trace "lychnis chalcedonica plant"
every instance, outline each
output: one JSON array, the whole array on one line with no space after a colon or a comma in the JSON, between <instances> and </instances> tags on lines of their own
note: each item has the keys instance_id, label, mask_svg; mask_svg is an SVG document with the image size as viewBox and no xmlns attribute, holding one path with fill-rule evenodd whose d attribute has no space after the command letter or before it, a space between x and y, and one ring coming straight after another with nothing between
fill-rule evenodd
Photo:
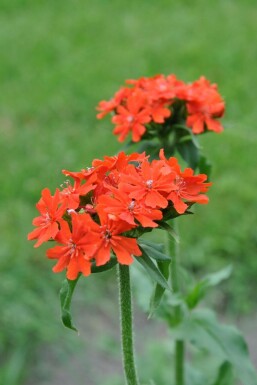
<instances>
[{"instance_id":1,"label":"lychnis chalcedonica plant","mask_svg":"<svg viewBox=\"0 0 257 385\"><path fill-rule=\"evenodd\" d=\"M28 236L28 240L36 240L35 248L44 242L55 241L46 252L47 257L56 261L52 271L57 272L66 271L66 278L60 293L63 324L69 328L75 330L70 311L72 295L79 278L112 269L116 266L118 273L122 351L125 380L127 385L140 385L135 362L133 337L130 265L136 261L153 283L152 293L149 297L149 317L160 317L166 323L174 342L174 358L170 373L170 385L233 385L238 380L245 385L257 385L257 379L243 338L234 327L220 324L213 311L198 306L208 289L230 276L231 266L206 276L193 286L187 285L182 291L180 278L179 239L177 224L178 218L183 215L193 222L192 206L209 203L207 193L212 184L209 180L211 168L198 143L197 136L212 131L218 133L223 130L220 120L224 113L225 106L216 86L203 77L189 85L172 75L158 75L150 78L144 77L137 80L128 80L109 101L101 101L97 107L99 120L110 113L115 126L113 132L121 143L131 134L131 139L126 145L126 149L133 148L128 155L124 150L113 156L106 156L102 159L94 159L89 167L76 172L63 170L65 177L69 178L61 189L57 188L53 194L45 187L36 206L40 215L33 220L34 229ZM195 369L193 353L204 351L216 361L211 370L201 371ZM158 228L167 233L167 244L155 244L148 235ZM186 352L190 353L190 366L186 359ZM149 385L155 383L149 378ZM182 169L182 162L186 168Z\"/></svg>"}]
</instances>

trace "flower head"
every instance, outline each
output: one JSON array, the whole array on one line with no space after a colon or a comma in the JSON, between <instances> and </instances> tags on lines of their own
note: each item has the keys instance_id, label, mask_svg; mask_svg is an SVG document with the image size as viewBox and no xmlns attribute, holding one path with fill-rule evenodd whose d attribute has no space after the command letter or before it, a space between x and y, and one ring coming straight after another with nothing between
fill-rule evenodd
<instances>
[{"instance_id":1,"label":"flower head","mask_svg":"<svg viewBox=\"0 0 257 385\"><path fill-rule=\"evenodd\" d=\"M211 184L206 182L207 177L203 174L195 175L192 169L188 168L181 170L176 158L172 157L165 159L164 150L160 150L160 159L150 161L145 153L133 153L127 156L123 151L115 156L92 160L92 168L84 169L80 172L63 171L73 179L73 184L66 183L66 187L60 192L58 188L53 196L47 188L42 191L42 197L36 205L41 215L33 220L33 224L38 227L28 235L28 239L37 239L36 247L51 239L59 244L47 250L47 258L58 260L53 269L54 273L67 269L67 279L76 279L79 273L86 276L90 274L92 264L98 266L105 265L112 258L116 258L119 263L127 265L131 264L135 257L140 257L142 253L138 245L136 236L159 226L159 220L163 220L173 206L178 214L183 214L191 202L207 203L208 199L205 193Z\"/></svg>"},{"instance_id":2,"label":"flower head","mask_svg":"<svg viewBox=\"0 0 257 385\"><path fill-rule=\"evenodd\" d=\"M145 133L150 132L152 136L159 136L160 132L157 125L165 126L166 134L168 128L172 132L172 125L181 124L181 120L192 130L194 134L200 134L208 130L216 132L221 132L223 128L219 120L224 114L225 106L224 101L218 92L216 84L212 84L203 76L198 80L192 83L186 83L179 79L173 74L166 76L160 74L152 77L142 77L138 79L132 79L125 81L129 87L122 87L109 102L104 101L100 102L97 108L102 112L96 116L100 119L109 112L113 113L112 121L115 125L114 134L119 135L119 141L123 142L131 131L132 135L132 141L137 142L146 137Z\"/></svg>"}]
</instances>

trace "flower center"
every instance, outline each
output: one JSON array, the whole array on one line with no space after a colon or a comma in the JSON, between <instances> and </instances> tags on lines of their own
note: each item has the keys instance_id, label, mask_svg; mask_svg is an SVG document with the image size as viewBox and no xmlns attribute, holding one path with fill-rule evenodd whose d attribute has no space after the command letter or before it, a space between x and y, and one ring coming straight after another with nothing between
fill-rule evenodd
<instances>
[{"instance_id":1,"label":"flower center","mask_svg":"<svg viewBox=\"0 0 257 385\"><path fill-rule=\"evenodd\" d=\"M175 183L177 187L177 191L182 191L186 185L186 183L184 179L177 176L175 179Z\"/></svg>"},{"instance_id":2,"label":"flower center","mask_svg":"<svg viewBox=\"0 0 257 385\"><path fill-rule=\"evenodd\" d=\"M128 209L129 211L133 211L134 207L135 209L135 203L136 205L135 199L132 199L132 200L128 206Z\"/></svg>"},{"instance_id":3,"label":"flower center","mask_svg":"<svg viewBox=\"0 0 257 385\"><path fill-rule=\"evenodd\" d=\"M112 238L112 234L110 230L107 228L106 227L106 226L101 227L103 228L103 231L101 233L102 236L105 241L107 242Z\"/></svg>"},{"instance_id":4,"label":"flower center","mask_svg":"<svg viewBox=\"0 0 257 385\"><path fill-rule=\"evenodd\" d=\"M160 84L159 86L159 90L162 91L168 90L167 89L167 85L163 84Z\"/></svg>"},{"instance_id":5,"label":"flower center","mask_svg":"<svg viewBox=\"0 0 257 385\"><path fill-rule=\"evenodd\" d=\"M69 180L65 180L63 184L61 184L61 188L63 189L62 194L66 195L70 195L74 190L74 189Z\"/></svg>"},{"instance_id":6,"label":"flower center","mask_svg":"<svg viewBox=\"0 0 257 385\"><path fill-rule=\"evenodd\" d=\"M77 250L77 246L76 245L72 239L69 239L68 245L69 249L69 253L71 256L71 257L75 255L76 255Z\"/></svg>"},{"instance_id":7,"label":"flower center","mask_svg":"<svg viewBox=\"0 0 257 385\"><path fill-rule=\"evenodd\" d=\"M107 240L111 239L112 235L110 231L111 230L106 230L105 235L104 233L104 238Z\"/></svg>"},{"instance_id":8,"label":"flower center","mask_svg":"<svg viewBox=\"0 0 257 385\"><path fill-rule=\"evenodd\" d=\"M128 123L132 123L134 120L134 116L133 115L129 115L128 117L127 115L127 119Z\"/></svg>"},{"instance_id":9,"label":"flower center","mask_svg":"<svg viewBox=\"0 0 257 385\"><path fill-rule=\"evenodd\" d=\"M146 186L150 189L151 189L153 184L153 180L147 180L146 182Z\"/></svg>"},{"instance_id":10,"label":"flower center","mask_svg":"<svg viewBox=\"0 0 257 385\"><path fill-rule=\"evenodd\" d=\"M45 212L44 218L47 225L51 220L51 218L48 212L46 214Z\"/></svg>"}]
</instances>

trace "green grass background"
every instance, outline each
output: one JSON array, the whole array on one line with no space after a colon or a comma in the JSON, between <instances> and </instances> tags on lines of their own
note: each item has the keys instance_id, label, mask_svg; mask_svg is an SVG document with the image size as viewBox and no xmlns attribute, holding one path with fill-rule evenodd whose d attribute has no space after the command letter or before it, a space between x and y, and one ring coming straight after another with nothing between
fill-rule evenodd
<instances>
[{"instance_id":1,"label":"green grass background","mask_svg":"<svg viewBox=\"0 0 257 385\"><path fill-rule=\"evenodd\" d=\"M180 1L154 0L109 1L69 0L0 0L0 145L1 167L0 210L1 243L0 254L1 287L0 352L2 385L18 385L30 377L35 355L42 347L55 345L61 359L67 357L57 343L61 338L66 349L76 341L66 331L60 330L57 292L64 276L51 274L51 262L44 259L44 246L39 250L26 240L26 234L32 229L31 220L36 215L35 204L39 198L41 189L47 186L53 190L63 182L62 168L77 170L89 164L93 158L113 154L119 147L108 119L98 122L95 116L95 107L99 100L108 98L129 78L174 73L184 81L192 81L203 75L219 85L219 89L226 101L225 131L222 135L210 134L200 138L204 151L214 165L209 205L198 209L194 218L181 218L182 261L200 274L230 263L234 265L234 275L216 298L217 306L231 309L236 316L256 310L257 244L256 219L256 182L257 111L256 106L257 64L257 6L254 0ZM97 279L81 285L87 294L79 294L78 304L83 308L96 302L108 312L112 308L104 305L105 280ZM48 369L40 362L33 373L35 384ZM100 380L103 385L110 384L106 378Z\"/></svg>"}]
</instances>

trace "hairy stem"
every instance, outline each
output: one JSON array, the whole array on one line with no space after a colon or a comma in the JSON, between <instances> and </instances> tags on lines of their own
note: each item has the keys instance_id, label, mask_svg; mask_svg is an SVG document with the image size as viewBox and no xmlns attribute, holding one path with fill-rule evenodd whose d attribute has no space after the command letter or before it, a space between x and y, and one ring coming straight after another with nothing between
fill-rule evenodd
<instances>
[{"instance_id":1,"label":"hairy stem","mask_svg":"<svg viewBox=\"0 0 257 385\"><path fill-rule=\"evenodd\" d=\"M133 324L132 303L131 294L130 279L130 275L129 266L118 264L118 271L119 293L120 314L121 332L121 339L123 358L123 363L124 373L126 380L126 385L139 385L137 377L135 362L134 357L133 334Z\"/></svg>"},{"instance_id":2,"label":"hairy stem","mask_svg":"<svg viewBox=\"0 0 257 385\"><path fill-rule=\"evenodd\" d=\"M171 279L171 285L174 293L179 293L180 289L179 282L178 266L179 260L179 244L169 237L169 246L171 258L172 258L170 275ZM176 340L175 343L175 385L184 385L184 340ZM176 320L177 319L179 323L181 316L181 309L178 304L175 309ZM173 227L178 236L178 227L176 219L173 223Z\"/></svg>"}]
</instances>

